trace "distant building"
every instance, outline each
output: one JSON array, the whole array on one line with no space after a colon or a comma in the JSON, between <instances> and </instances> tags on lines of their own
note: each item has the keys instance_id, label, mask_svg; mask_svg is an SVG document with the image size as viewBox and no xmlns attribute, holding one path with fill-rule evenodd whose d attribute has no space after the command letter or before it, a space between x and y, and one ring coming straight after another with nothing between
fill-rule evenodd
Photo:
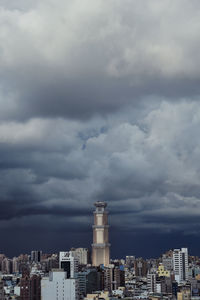
<instances>
[{"instance_id":1,"label":"distant building","mask_svg":"<svg viewBox=\"0 0 200 300\"><path fill-rule=\"evenodd\" d=\"M31 261L37 263L41 261L42 253L42 251L34 250L36 251L31 251Z\"/></svg>"},{"instance_id":2,"label":"distant building","mask_svg":"<svg viewBox=\"0 0 200 300\"><path fill-rule=\"evenodd\" d=\"M165 269L166 270L170 271L173 270L173 256L167 256L165 253L162 257L162 263Z\"/></svg>"},{"instance_id":3,"label":"distant building","mask_svg":"<svg viewBox=\"0 0 200 300\"><path fill-rule=\"evenodd\" d=\"M5 257L2 262L2 273L7 274L12 274L12 260L7 258L8 257Z\"/></svg>"},{"instance_id":4,"label":"distant building","mask_svg":"<svg viewBox=\"0 0 200 300\"><path fill-rule=\"evenodd\" d=\"M93 268L80 272L79 271L77 275L79 288L80 295L85 296L86 296L86 294L94 292L102 289L101 282L101 277L102 273L98 272L98 270L94 268Z\"/></svg>"},{"instance_id":5,"label":"distant building","mask_svg":"<svg viewBox=\"0 0 200 300\"><path fill-rule=\"evenodd\" d=\"M191 279L190 280L191 288L192 296L194 297L198 296L199 298L200 294L200 280L198 280L193 278Z\"/></svg>"},{"instance_id":6,"label":"distant building","mask_svg":"<svg viewBox=\"0 0 200 300\"><path fill-rule=\"evenodd\" d=\"M63 271L67 272L67 278L75 278L75 275L78 271L78 259L75 257L74 257L72 252L70 251L68 252L60 252L59 255L59 268L65 270Z\"/></svg>"},{"instance_id":7,"label":"distant building","mask_svg":"<svg viewBox=\"0 0 200 300\"><path fill-rule=\"evenodd\" d=\"M67 278L67 273L64 271L60 269L54 269L50 272L49 277L46 277L42 278L41 283L41 299L44 300L79 300L78 283L77 279Z\"/></svg>"},{"instance_id":8,"label":"distant building","mask_svg":"<svg viewBox=\"0 0 200 300\"><path fill-rule=\"evenodd\" d=\"M126 266L129 268L134 267L135 257L136 256L126 256Z\"/></svg>"},{"instance_id":9,"label":"distant building","mask_svg":"<svg viewBox=\"0 0 200 300\"><path fill-rule=\"evenodd\" d=\"M166 270L165 271L164 265L160 264L158 267L158 269L157 273L159 277L170 277L170 271Z\"/></svg>"},{"instance_id":10,"label":"distant building","mask_svg":"<svg viewBox=\"0 0 200 300\"><path fill-rule=\"evenodd\" d=\"M176 281L172 281L172 294L176 299L177 297L178 287L178 283Z\"/></svg>"},{"instance_id":11,"label":"distant building","mask_svg":"<svg viewBox=\"0 0 200 300\"><path fill-rule=\"evenodd\" d=\"M150 293L154 293L157 292L156 277L156 273L148 273L147 276L147 288Z\"/></svg>"},{"instance_id":12,"label":"distant building","mask_svg":"<svg viewBox=\"0 0 200 300\"><path fill-rule=\"evenodd\" d=\"M19 262L17 257L13 257L12 262L13 273L18 273L19 271Z\"/></svg>"},{"instance_id":13,"label":"distant building","mask_svg":"<svg viewBox=\"0 0 200 300\"><path fill-rule=\"evenodd\" d=\"M175 280L179 283L183 282L188 280L188 249L186 248L182 248L180 249L174 249L173 254L173 267L175 275Z\"/></svg>"},{"instance_id":14,"label":"distant building","mask_svg":"<svg viewBox=\"0 0 200 300\"><path fill-rule=\"evenodd\" d=\"M108 227L109 229L108 220L108 213L105 209L107 205L107 203L99 201L95 203L96 209L94 212L94 217L93 234L92 255L92 264L93 266L97 266L101 265L108 266L110 262L110 251L109 236Z\"/></svg>"},{"instance_id":15,"label":"distant building","mask_svg":"<svg viewBox=\"0 0 200 300\"><path fill-rule=\"evenodd\" d=\"M110 265L109 267L104 268L104 289L108 291L111 291L116 290L120 287L126 286L125 285L125 275L124 271L123 271L119 269L121 268Z\"/></svg>"},{"instance_id":16,"label":"distant building","mask_svg":"<svg viewBox=\"0 0 200 300\"><path fill-rule=\"evenodd\" d=\"M89 255L88 250L87 248L72 248L70 252L71 252L73 256L77 258L79 265L87 265L88 263L88 259Z\"/></svg>"},{"instance_id":17,"label":"distant building","mask_svg":"<svg viewBox=\"0 0 200 300\"><path fill-rule=\"evenodd\" d=\"M140 258L137 258L134 263L135 275L135 276L142 277L146 277L147 273L147 263L144 259Z\"/></svg>"},{"instance_id":18,"label":"distant building","mask_svg":"<svg viewBox=\"0 0 200 300\"><path fill-rule=\"evenodd\" d=\"M30 279L30 300L41 300L41 277L38 275L32 275Z\"/></svg>"},{"instance_id":19,"label":"distant building","mask_svg":"<svg viewBox=\"0 0 200 300\"><path fill-rule=\"evenodd\" d=\"M4 300L5 298L4 288L4 284L2 280L0 278L0 300Z\"/></svg>"},{"instance_id":20,"label":"distant building","mask_svg":"<svg viewBox=\"0 0 200 300\"><path fill-rule=\"evenodd\" d=\"M28 273L24 273L23 276L20 281L20 299L23 300L40 300L41 298L41 277L38 275L34 275L30 276Z\"/></svg>"},{"instance_id":21,"label":"distant building","mask_svg":"<svg viewBox=\"0 0 200 300\"><path fill-rule=\"evenodd\" d=\"M101 300L99 299L104 300L110 300L109 293L108 291L102 291L102 292L90 294L86 294L88 295L83 299L86 300Z\"/></svg>"},{"instance_id":22,"label":"distant building","mask_svg":"<svg viewBox=\"0 0 200 300\"><path fill-rule=\"evenodd\" d=\"M186 287L186 286L182 288L181 289L177 294L177 300L191 300L191 292L190 287Z\"/></svg>"},{"instance_id":23,"label":"distant building","mask_svg":"<svg viewBox=\"0 0 200 300\"><path fill-rule=\"evenodd\" d=\"M30 278L28 273L24 273L20 281L20 299L23 300L29 300L30 298Z\"/></svg>"}]
</instances>

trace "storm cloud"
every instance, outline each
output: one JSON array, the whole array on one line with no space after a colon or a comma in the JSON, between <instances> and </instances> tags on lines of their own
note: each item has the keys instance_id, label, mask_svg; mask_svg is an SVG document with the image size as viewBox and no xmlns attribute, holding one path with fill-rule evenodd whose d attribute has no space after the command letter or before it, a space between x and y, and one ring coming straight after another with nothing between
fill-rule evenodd
<instances>
[{"instance_id":1,"label":"storm cloud","mask_svg":"<svg viewBox=\"0 0 200 300\"><path fill-rule=\"evenodd\" d=\"M200 29L199 0L136 1L132 0L116 1L69 0L57 2L53 0L33 1L0 1L0 6L0 214L1 249L11 255L37 247L48 251L75 246L88 246L91 242L92 206L97 199L109 202L113 255L137 254L148 255L143 248L150 233L155 243L161 243L156 253L168 247L163 237L169 238L169 248L186 244L195 251L200 250L196 241L200 233L200 140L199 136L200 120L200 76L199 33ZM124 235L124 248L116 246L121 231ZM128 236L132 237L135 243L125 244ZM153 243L149 254L154 255Z\"/></svg>"}]
</instances>

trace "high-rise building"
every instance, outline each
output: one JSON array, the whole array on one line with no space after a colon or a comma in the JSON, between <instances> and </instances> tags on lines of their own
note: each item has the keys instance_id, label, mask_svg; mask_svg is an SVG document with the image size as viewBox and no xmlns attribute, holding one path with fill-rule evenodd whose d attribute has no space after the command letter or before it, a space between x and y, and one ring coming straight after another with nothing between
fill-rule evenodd
<instances>
[{"instance_id":1,"label":"high-rise building","mask_svg":"<svg viewBox=\"0 0 200 300\"><path fill-rule=\"evenodd\" d=\"M147 288L150 293L152 293L157 292L156 279L156 273L148 273L147 276Z\"/></svg>"},{"instance_id":2,"label":"high-rise building","mask_svg":"<svg viewBox=\"0 0 200 300\"><path fill-rule=\"evenodd\" d=\"M104 289L109 291L116 290L120 287L125 286L125 275L124 271L119 268L120 267L115 267L114 265L110 265L109 267L104 268Z\"/></svg>"},{"instance_id":3,"label":"high-rise building","mask_svg":"<svg viewBox=\"0 0 200 300\"><path fill-rule=\"evenodd\" d=\"M12 272L12 260L7 258L8 257L5 257L2 262L2 266L1 267L2 273L7 274L11 274Z\"/></svg>"},{"instance_id":4,"label":"high-rise building","mask_svg":"<svg viewBox=\"0 0 200 300\"><path fill-rule=\"evenodd\" d=\"M129 269L130 268L134 266L135 259L135 256L126 256L126 265Z\"/></svg>"},{"instance_id":5,"label":"high-rise building","mask_svg":"<svg viewBox=\"0 0 200 300\"><path fill-rule=\"evenodd\" d=\"M99 201L94 204L96 206L96 210L94 212L94 217L93 234L92 255L92 265L94 266L98 266L102 264L105 266L108 266L110 262L110 252L109 235L108 228L109 230L108 219L108 213L105 209L107 205L107 203Z\"/></svg>"},{"instance_id":6,"label":"high-rise building","mask_svg":"<svg viewBox=\"0 0 200 300\"><path fill-rule=\"evenodd\" d=\"M20 299L23 300L40 300L41 298L41 279L40 275L36 275L36 274L30 276L28 272L24 272L26 273L23 273L22 277L20 280Z\"/></svg>"},{"instance_id":7,"label":"high-rise building","mask_svg":"<svg viewBox=\"0 0 200 300\"><path fill-rule=\"evenodd\" d=\"M12 269L13 273L18 273L19 271L19 265L18 258L17 257L13 257L12 261L13 271Z\"/></svg>"},{"instance_id":8,"label":"high-rise building","mask_svg":"<svg viewBox=\"0 0 200 300\"><path fill-rule=\"evenodd\" d=\"M182 248L180 249L174 249L173 254L173 267L175 275L175 280L179 283L183 282L188 280L188 249L186 248Z\"/></svg>"},{"instance_id":9,"label":"high-rise building","mask_svg":"<svg viewBox=\"0 0 200 300\"><path fill-rule=\"evenodd\" d=\"M22 278L20 280L20 299L23 300L29 300L30 298L30 277L28 273L24 273L22 276Z\"/></svg>"},{"instance_id":10,"label":"high-rise building","mask_svg":"<svg viewBox=\"0 0 200 300\"><path fill-rule=\"evenodd\" d=\"M87 269L84 271L80 272L79 271L77 275L79 288L79 292L82 297L95 291L101 290L100 281L100 274L96 268L90 268L92 269Z\"/></svg>"},{"instance_id":11,"label":"high-rise building","mask_svg":"<svg viewBox=\"0 0 200 300\"><path fill-rule=\"evenodd\" d=\"M77 258L79 265L87 265L88 263L88 249L86 248L72 248L70 252L71 252L73 256Z\"/></svg>"},{"instance_id":12,"label":"high-rise building","mask_svg":"<svg viewBox=\"0 0 200 300\"><path fill-rule=\"evenodd\" d=\"M73 278L67 278L67 273L64 271L60 269L54 269L50 272L49 277L43 277L41 281L41 299L44 300L78 300L79 298L78 285L78 280Z\"/></svg>"},{"instance_id":13,"label":"high-rise building","mask_svg":"<svg viewBox=\"0 0 200 300\"><path fill-rule=\"evenodd\" d=\"M63 271L67 272L67 278L75 278L75 275L78 271L78 260L73 254L70 250L69 252L60 252L59 255L59 268L65 270Z\"/></svg>"},{"instance_id":14,"label":"high-rise building","mask_svg":"<svg viewBox=\"0 0 200 300\"><path fill-rule=\"evenodd\" d=\"M38 275L35 274L30 277L30 300L40 300L41 298L41 277Z\"/></svg>"},{"instance_id":15,"label":"high-rise building","mask_svg":"<svg viewBox=\"0 0 200 300\"><path fill-rule=\"evenodd\" d=\"M165 269L169 271L173 270L173 256L168 256L165 254L163 254L162 259L162 264L163 264Z\"/></svg>"},{"instance_id":16,"label":"high-rise building","mask_svg":"<svg viewBox=\"0 0 200 300\"><path fill-rule=\"evenodd\" d=\"M41 261L42 251L34 250L36 251L31 251L31 261L37 263Z\"/></svg>"},{"instance_id":17,"label":"high-rise building","mask_svg":"<svg viewBox=\"0 0 200 300\"><path fill-rule=\"evenodd\" d=\"M134 263L135 275L136 276L141 277L145 277L147 274L147 263L144 259L140 258L137 258Z\"/></svg>"}]
</instances>

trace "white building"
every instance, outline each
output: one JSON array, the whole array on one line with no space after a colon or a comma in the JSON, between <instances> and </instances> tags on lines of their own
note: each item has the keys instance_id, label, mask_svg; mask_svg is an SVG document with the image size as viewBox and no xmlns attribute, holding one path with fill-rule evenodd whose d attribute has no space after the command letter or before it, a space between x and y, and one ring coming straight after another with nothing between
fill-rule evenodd
<instances>
[{"instance_id":1,"label":"white building","mask_svg":"<svg viewBox=\"0 0 200 300\"><path fill-rule=\"evenodd\" d=\"M148 273L147 276L147 288L148 292L152 293L157 292L156 277L156 273Z\"/></svg>"},{"instance_id":2,"label":"white building","mask_svg":"<svg viewBox=\"0 0 200 300\"><path fill-rule=\"evenodd\" d=\"M67 273L60 269L54 269L49 273L49 277L46 277L42 278L41 283L41 299L44 300L78 300L79 298L78 287L78 283L76 279L67 278Z\"/></svg>"},{"instance_id":3,"label":"white building","mask_svg":"<svg viewBox=\"0 0 200 300\"><path fill-rule=\"evenodd\" d=\"M75 278L78 271L78 259L73 255L72 251L68 251L70 252L60 252L59 255L59 268L65 270L63 271L67 272L67 278Z\"/></svg>"},{"instance_id":4,"label":"white building","mask_svg":"<svg viewBox=\"0 0 200 300\"><path fill-rule=\"evenodd\" d=\"M14 289L14 295L19 296L20 296L20 286L15 286ZM1 299L1 298L0 297L0 299Z\"/></svg>"},{"instance_id":5,"label":"white building","mask_svg":"<svg viewBox=\"0 0 200 300\"><path fill-rule=\"evenodd\" d=\"M173 254L173 267L175 275L175 280L179 283L183 282L188 280L188 249L186 248L182 248L180 249L174 249Z\"/></svg>"}]
</instances>

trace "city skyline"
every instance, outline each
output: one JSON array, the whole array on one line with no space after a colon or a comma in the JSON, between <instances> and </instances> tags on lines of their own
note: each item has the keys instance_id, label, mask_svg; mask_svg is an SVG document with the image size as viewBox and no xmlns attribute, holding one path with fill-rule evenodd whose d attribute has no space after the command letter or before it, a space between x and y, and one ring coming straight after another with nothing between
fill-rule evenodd
<instances>
[{"instance_id":1,"label":"city skyline","mask_svg":"<svg viewBox=\"0 0 200 300\"><path fill-rule=\"evenodd\" d=\"M92 240L92 204L97 201L107 202L109 207L111 257L122 257L126 255L156 256L170 248L188 247L191 253L199 255L200 217L200 140L199 136L200 120L200 74L199 67L200 23L199 19L200 4L198 0L161 1L157 0L59 0L0 0L0 251L10 256L37 248L47 252L83 246L88 248Z\"/></svg>"},{"instance_id":2,"label":"city skyline","mask_svg":"<svg viewBox=\"0 0 200 300\"><path fill-rule=\"evenodd\" d=\"M46 252L51 253L60 253L60 262L63 261L64 265L69 252L65 252L71 248L70 252L73 253L73 249L83 249L87 250L87 254L88 258L91 262L91 266L97 267L100 265L109 266L110 260L121 257L123 259L125 256L130 255L147 258L155 258L159 257L161 253L155 251L155 247L154 242L151 237L151 242L150 244L148 238L144 239L146 241L148 248L148 256L143 254L142 248L140 243L137 251L130 253L126 253L126 247L124 248L121 256L114 257L110 257L111 244L109 242L109 226L108 217L107 202L98 201L93 204L97 208L93 212L93 218L94 224L90 227L93 234L90 246L86 245L85 248L81 248L85 245L79 243L72 246L72 245L66 250L68 248L64 247L59 249L57 244L55 251L51 250ZM30 257L31 261L39 262L41 258L43 250L38 246L39 251L31 249L31 253ZM169 248L169 247L162 251L163 253L170 250L177 249L179 244L176 243L173 247ZM13 258L19 255L26 255L29 253L21 252L17 255L15 251ZM113 248L114 249L118 248L119 244L119 237L118 237L116 246L114 243ZM128 245L127 241L130 239L130 235L127 239L125 235L125 241L124 246ZM152 242L153 246L153 255L151 255L151 244ZM68 272L65 268L61 263L59 268L64 268L64 270ZM188 247L183 248L179 247L183 250L183 254ZM2 253L0 249L0 254L4 255L8 253ZM122 241L121 236L120 238L120 244ZM167 241L167 245L169 246L169 241ZM75 251L74 254L69 255L77 255ZM195 252L193 255L197 255Z\"/></svg>"},{"instance_id":3,"label":"city skyline","mask_svg":"<svg viewBox=\"0 0 200 300\"><path fill-rule=\"evenodd\" d=\"M92 257L92 265L87 248L73 248L69 251L64 251L54 254L50 254L43 253L39 250L35 250L31 251L31 255L21 255L12 259L7 258L5 255L0 254L0 294L1 300L13 299L18 300L88 300L106 299L104 300L119 299L137 299L139 297L145 300L159 299L184 300L198 299L200 292L200 257L189 255L187 248L173 249L167 251L155 259L151 258L145 259L141 257L131 256L127 256L123 259L118 258L109 260L106 254L106 244L102 243L100 228L105 236L107 235L106 229L107 223L107 211L105 211L106 203L100 202L95 202L96 209L94 213L94 245Z\"/></svg>"}]
</instances>

